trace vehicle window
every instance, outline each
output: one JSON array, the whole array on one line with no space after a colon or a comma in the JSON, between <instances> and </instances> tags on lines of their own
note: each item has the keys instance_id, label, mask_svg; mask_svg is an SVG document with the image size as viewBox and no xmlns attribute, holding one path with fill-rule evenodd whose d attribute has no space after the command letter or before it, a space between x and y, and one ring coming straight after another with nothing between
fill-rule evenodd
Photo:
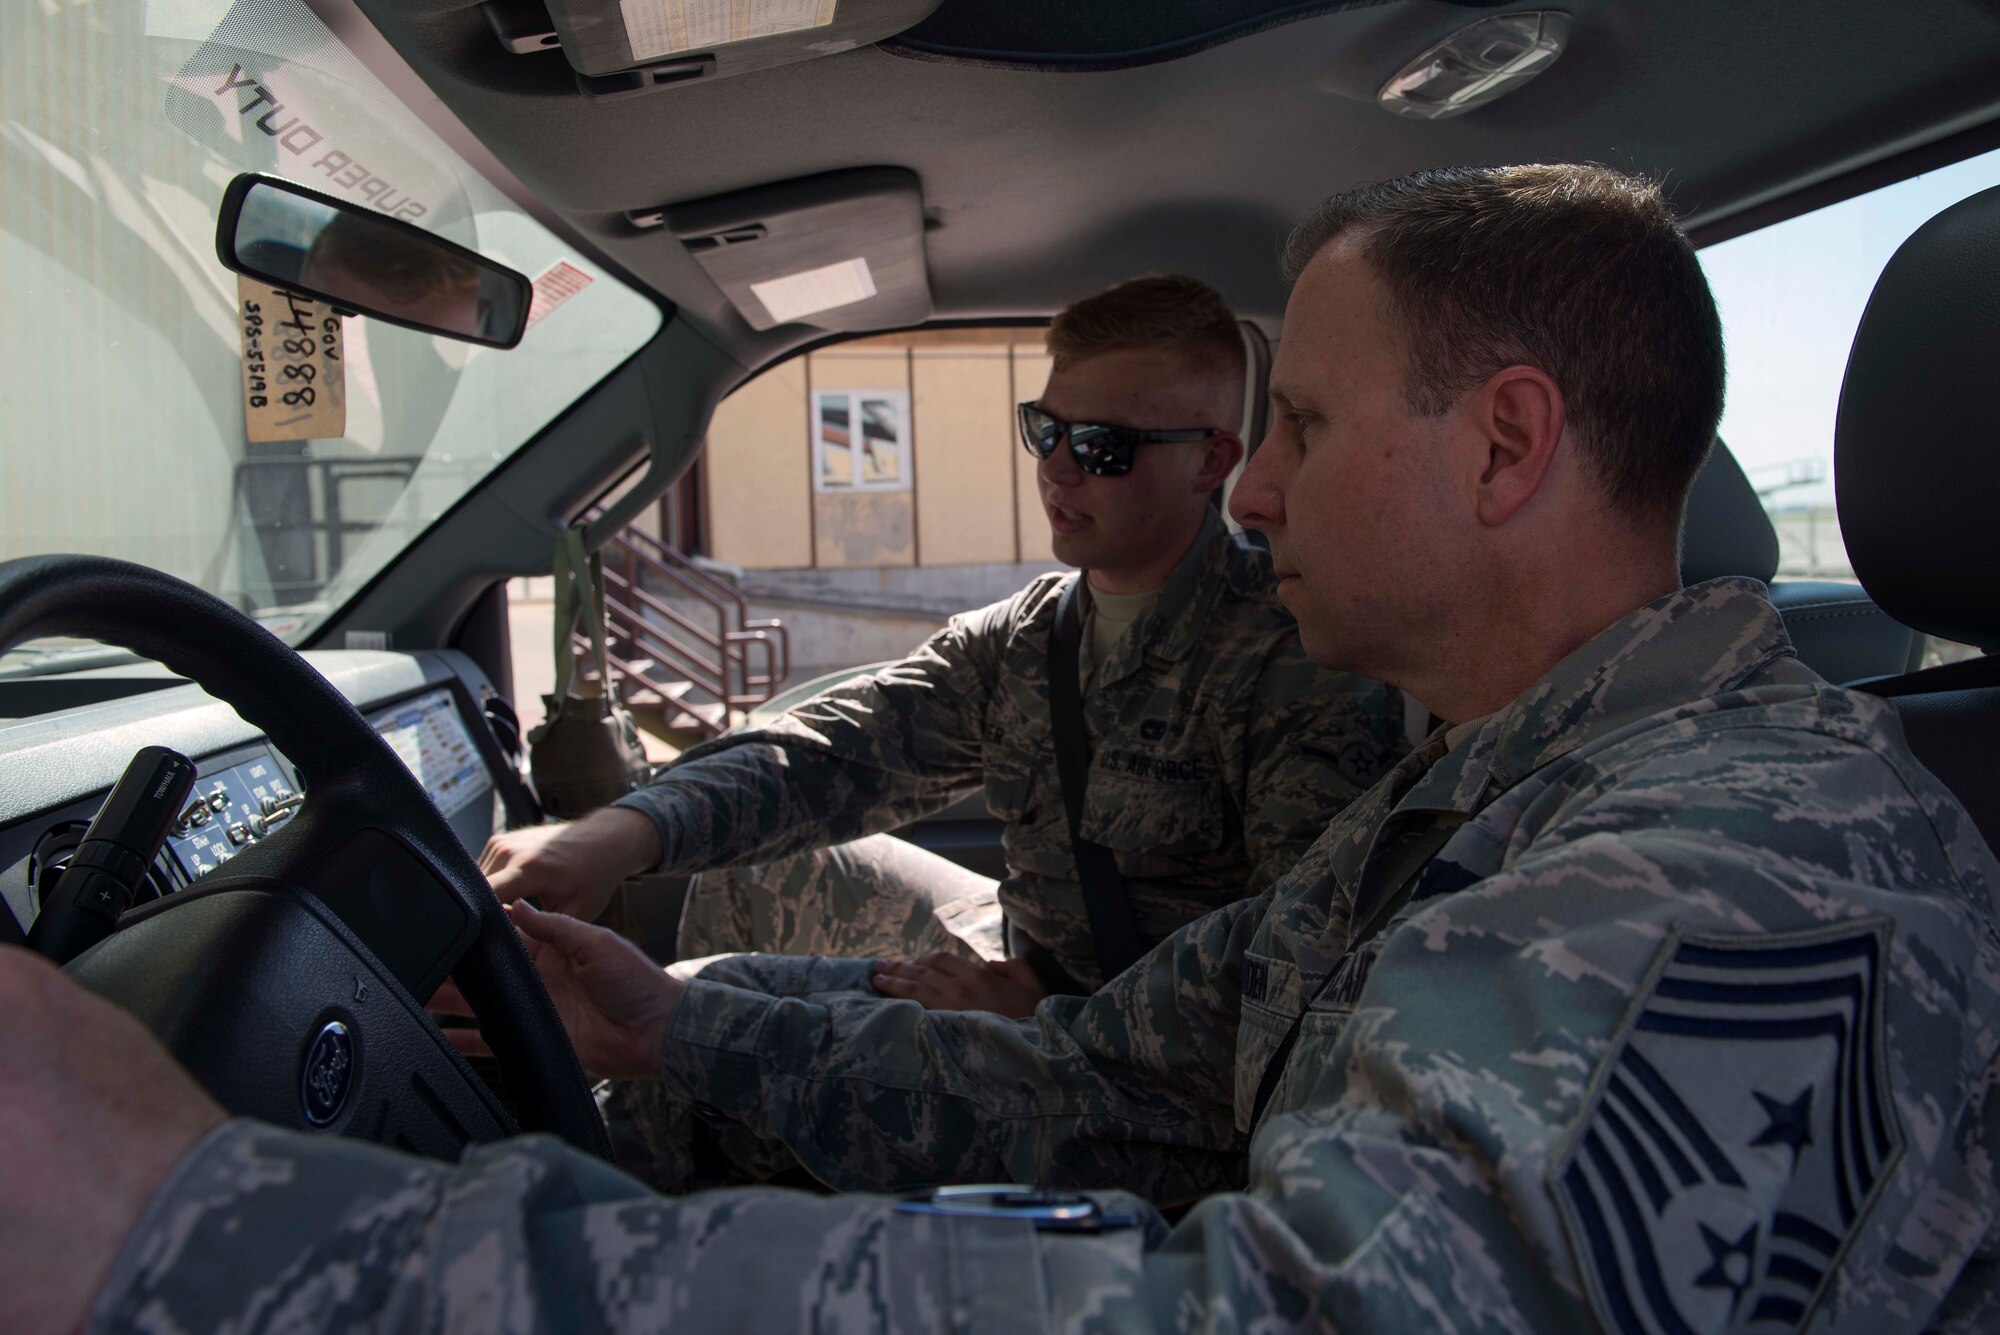
<instances>
[{"instance_id":1,"label":"vehicle window","mask_svg":"<svg viewBox=\"0 0 2000 1335\"><path fill-rule=\"evenodd\" d=\"M104 0L88 3L9 3L0 14L0 263L9 295L0 318L0 403L7 445L0 452L0 558L61 550L117 556L164 569L225 597L295 644L555 416L653 337L660 309L575 252L504 198L379 83L300 0ZM234 278L215 258L215 212L225 185L244 170L279 175L411 221L518 269L537 282L537 305L524 341L514 350L485 349L363 319L344 321L348 421L343 438L247 444ZM11 670L55 669L78 660L45 642L0 664Z\"/></svg>"},{"instance_id":2,"label":"vehicle window","mask_svg":"<svg viewBox=\"0 0 2000 1335\"><path fill-rule=\"evenodd\" d=\"M867 664L902 658L955 614L1010 596L1040 572L1057 569L1030 459L1017 440L1014 404L1040 396L1050 368L1039 326L916 331L843 341L781 362L741 386L717 406L698 467L604 553L613 596L652 627L633 626L613 607L611 652L649 682L619 670L624 698L720 702L703 678L726 679L745 696L759 696ZM526 717L540 717L537 695L553 678L548 652L549 580L517 580L510 593L516 678ZM790 671L752 689L703 636L764 619L783 623ZM715 584L691 590L661 546L687 554ZM745 666L761 672L766 661L752 654ZM740 699L728 719L752 706Z\"/></svg>"},{"instance_id":3,"label":"vehicle window","mask_svg":"<svg viewBox=\"0 0 2000 1335\"><path fill-rule=\"evenodd\" d=\"M1728 357L1728 396L1720 434L1745 469L1777 528L1780 540L1780 578L1853 579L1834 507L1832 454L1837 401L1849 349L1872 287L1898 246L1937 211L2000 182L2000 152L1990 152L1704 249L1699 255L1719 303Z\"/></svg>"}]
</instances>

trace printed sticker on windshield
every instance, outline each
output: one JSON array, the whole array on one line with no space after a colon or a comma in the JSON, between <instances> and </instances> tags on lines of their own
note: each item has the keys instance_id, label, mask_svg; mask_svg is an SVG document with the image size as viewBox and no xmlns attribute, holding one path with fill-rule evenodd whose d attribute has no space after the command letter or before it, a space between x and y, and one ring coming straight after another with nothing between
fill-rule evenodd
<instances>
[{"instance_id":1,"label":"printed sticker on windshield","mask_svg":"<svg viewBox=\"0 0 2000 1335\"><path fill-rule=\"evenodd\" d=\"M593 281L591 276L567 261L558 261L533 281L531 306L524 329L531 329L544 318L579 293Z\"/></svg>"},{"instance_id":2,"label":"printed sticker on windshield","mask_svg":"<svg viewBox=\"0 0 2000 1335\"><path fill-rule=\"evenodd\" d=\"M238 274L239 323L242 341L246 439L254 443L343 436L345 432L344 362L342 358L341 319L328 304Z\"/></svg>"}]
</instances>

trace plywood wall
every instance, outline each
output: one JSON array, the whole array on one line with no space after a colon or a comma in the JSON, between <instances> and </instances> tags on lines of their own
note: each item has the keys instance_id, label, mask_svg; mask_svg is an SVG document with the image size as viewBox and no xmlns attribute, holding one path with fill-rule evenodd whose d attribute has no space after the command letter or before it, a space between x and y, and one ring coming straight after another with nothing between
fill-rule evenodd
<instances>
[{"instance_id":1,"label":"plywood wall","mask_svg":"<svg viewBox=\"0 0 2000 1335\"><path fill-rule=\"evenodd\" d=\"M1019 534L1020 561L1044 562L1053 560L1052 537L1046 514L1040 502L1036 477L1037 461L1018 445L1013 452L1018 488L1016 518ZM1032 401L1039 397L1049 375L1052 359L1034 348L1017 345L1014 351L1014 378L1017 401Z\"/></svg>"},{"instance_id":2,"label":"plywood wall","mask_svg":"<svg viewBox=\"0 0 2000 1335\"><path fill-rule=\"evenodd\" d=\"M915 496L924 565L1011 563L1018 559L1014 496L1012 372L1008 345L911 350L912 406L919 485Z\"/></svg>"},{"instance_id":3,"label":"plywood wall","mask_svg":"<svg viewBox=\"0 0 2000 1335\"><path fill-rule=\"evenodd\" d=\"M813 563L810 444L807 434L806 365L803 358L781 364L743 386L717 406L703 456L709 549L716 559L751 568L805 567Z\"/></svg>"},{"instance_id":4,"label":"plywood wall","mask_svg":"<svg viewBox=\"0 0 2000 1335\"><path fill-rule=\"evenodd\" d=\"M1037 331L964 329L891 335L831 347L776 366L732 394L718 409L704 456L709 548L717 558L748 568L933 566L1050 561L1048 524L1037 498L1033 461L1018 444L1013 405L1039 396L1050 369ZM911 451L909 489L847 492L813 490L814 395L820 390L898 390L909 394Z\"/></svg>"}]
</instances>

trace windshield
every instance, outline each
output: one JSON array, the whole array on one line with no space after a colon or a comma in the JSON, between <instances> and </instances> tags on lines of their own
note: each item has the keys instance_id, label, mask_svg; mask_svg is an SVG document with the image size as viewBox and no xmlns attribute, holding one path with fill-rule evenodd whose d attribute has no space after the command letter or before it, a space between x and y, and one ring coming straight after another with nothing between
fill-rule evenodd
<instances>
[{"instance_id":1,"label":"windshield","mask_svg":"<svg viewBox=\"0 0 2000 1335\"><path fill-rule=\"evenodd\" d=\"M582 257L508 201L405 108L299 0L26 0L0 9L0 265L8 294L0 315L0 559L52 551L103 554L153 565L220 595L295 645L553 418L645 343L661 324L658 307ZM230 179L247 170L282 176L412 222L519 270L537 283L530 329L517 349L496 351L360 318L345 319L346 423L340 438L248 443L236 279L215 259L216 208ZM90 661L89 647L42 642L0 659L0 672L48 671Z\"/></svg>"}]
</instances>

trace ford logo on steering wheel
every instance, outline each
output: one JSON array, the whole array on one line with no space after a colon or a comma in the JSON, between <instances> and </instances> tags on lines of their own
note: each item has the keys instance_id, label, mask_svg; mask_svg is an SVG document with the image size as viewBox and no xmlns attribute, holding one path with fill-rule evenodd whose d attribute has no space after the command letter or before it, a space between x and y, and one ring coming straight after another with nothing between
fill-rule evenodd
<instances>
[{"instance_id":1,"label":"ford logo on steering wheel","mask_svg":"<svg viewBox=\"0 0 2000 1335\"><path fill-rule=\"evenodd\" d=\"M345 1106L355 1070L353 1039L347 1026L341 1021L330 1021L322 1027L308 1048L301 1067L299 1092L303 1113L311 1126L322 1127L334 1121Z\"/></svg>"}]
</instances>

